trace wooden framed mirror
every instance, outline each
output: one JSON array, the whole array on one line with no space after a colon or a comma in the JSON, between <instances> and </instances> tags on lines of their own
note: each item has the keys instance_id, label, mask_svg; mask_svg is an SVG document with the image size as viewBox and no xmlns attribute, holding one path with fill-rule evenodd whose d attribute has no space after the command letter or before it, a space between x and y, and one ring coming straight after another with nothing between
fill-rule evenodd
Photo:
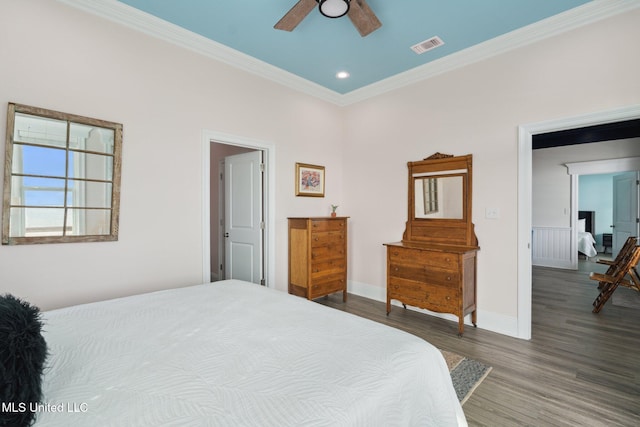
<instances>
[{"instance_id":1,"label":"wooden framed mirror","mask_svg":"<svg viewBox=\"0 0 640 427\"><path fill-rule=\"evenodd\" d=\"M456 156L437 153L425 159L408 163L408 218L405 232L402 240L440 244L476 246L477 242L471 217L472 207L472 155Z\"/></svg>"},{"instance_id":2,"label":"wooden framed mirror","mask_svg":"<svg viewBox=\"0 0 640 427\"><path fill-rule=\"evenodd\" d=\"M122 135L122 124L20 104L8 103L3 198L2 245L55 243L116 241L118 237Z\"/></svg>"}]
</instances>

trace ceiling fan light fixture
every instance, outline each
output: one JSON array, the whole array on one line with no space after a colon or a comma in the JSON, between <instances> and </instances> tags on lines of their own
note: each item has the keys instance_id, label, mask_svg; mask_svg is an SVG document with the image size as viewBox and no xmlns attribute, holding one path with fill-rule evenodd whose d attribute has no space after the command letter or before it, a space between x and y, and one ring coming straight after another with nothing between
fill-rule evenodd
<instances>
[{"instance_id":1,"label":"ceiling fan light fixture","mask_svg":"<svg viewBox=\"0 0 640 427\"><path fill-rule=\"evenodd\" d=\"M321 14L327 17L332 18L338 18L343 16L347 14L349 10L349 0L317 0L319 4L319 10Z\"/></svg>"}]
</instances>

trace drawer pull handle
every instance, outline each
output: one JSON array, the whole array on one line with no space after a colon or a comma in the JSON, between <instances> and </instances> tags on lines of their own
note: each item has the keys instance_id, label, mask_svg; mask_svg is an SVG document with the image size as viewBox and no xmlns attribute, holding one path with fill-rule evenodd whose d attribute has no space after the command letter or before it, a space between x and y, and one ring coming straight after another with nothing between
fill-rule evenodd
<instances>
[{"instance_id":1,"label":"drawer pull handle","mask_svg":"<svg viewBox=\"0 0 640 427\"><path fill-rule=\"evenodd\" d=\"M399 268L397 267L395 267L395 271L399 271Z\"/></svg>"},{"instance_id":2,"label":"drawer pull handle","mask_svg":"<svg viewBox=\"0 0 640 427\"><path fill-rule=\"evenodd\" d=\"M398 256L399 253L397 251L393 253L394 256Z\"/></svg>"},{"instance_id":3,"label":"drawer pull handle","mask_svg":"<svg viewBox=\"0 0 640 427\"><path fill-rule=\"evenodd\" d=\"M451 276L448 276L447 279L447 281L451 281Z\"/></svg>"}]
</instances>

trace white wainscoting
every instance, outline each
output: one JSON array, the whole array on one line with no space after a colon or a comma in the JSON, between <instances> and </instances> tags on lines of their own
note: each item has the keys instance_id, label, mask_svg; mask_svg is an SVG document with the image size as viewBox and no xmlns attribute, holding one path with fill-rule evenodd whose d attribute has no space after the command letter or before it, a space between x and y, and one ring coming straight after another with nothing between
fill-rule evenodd
<instances>
[{"instance_id":1,"label":"white wainscoting","mask_svg":"<svg viewBox=\"0 0 640 427\"><path fill-rule=\"evenodd\" d=\"M572 231L570 227L533 227L532 232L532 264L538 266L572 269L573 265L574 250L572 243Z\"/></svg>"}]
</instances>

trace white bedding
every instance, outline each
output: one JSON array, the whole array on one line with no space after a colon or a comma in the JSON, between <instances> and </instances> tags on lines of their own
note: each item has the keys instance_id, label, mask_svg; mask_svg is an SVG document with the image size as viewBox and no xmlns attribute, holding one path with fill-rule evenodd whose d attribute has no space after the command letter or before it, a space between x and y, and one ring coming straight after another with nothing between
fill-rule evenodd
<instances>
[{"instance_id":1,"label":"white bedding","mask_svg":"<svg viewBox=\"0 0 640 427\"><path fill-rule=\"evenodd\" d=\"M596 242L593 236L590 232L584 232L578 231L578 251L584 254L589 257L593 257L597 255L597 251L595 247Z\"/></svg>"},{"instance_id":2,"label":"white bedding","mask_svg":"<svg viewBox=\"0 0 640 427\"><path fill-rule=\"evenodd\" d=\"M430 344L410 334L284 293L244 282L232 280L65 308L44 313L45 335L50 351L43 387L45 408L39 411L36 426L278 426L465 426L466 422L441 353Z\"/></svg>"}]
</instances>

